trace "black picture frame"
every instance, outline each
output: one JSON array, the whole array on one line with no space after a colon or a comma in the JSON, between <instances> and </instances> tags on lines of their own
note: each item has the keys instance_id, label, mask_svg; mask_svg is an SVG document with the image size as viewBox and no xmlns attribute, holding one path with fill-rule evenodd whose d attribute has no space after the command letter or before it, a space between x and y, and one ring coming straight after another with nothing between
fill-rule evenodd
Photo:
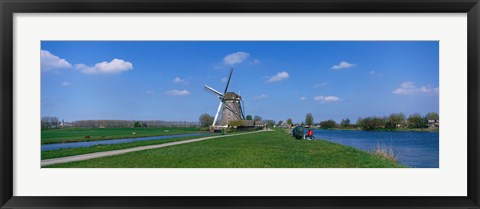
<instances>
[{"instance_id":1,"label":"black picture frame","mask_svg":"<svg viewBox=\"0 0 480 209\"><path fill-rule=\"evenodd\" d=\"M0 107L1 123L0 130L1 134L0 153L1 157L0 172L0 202L1 208L281 208L427 208L479 208L480 202L479 189L480 185L479 176L479 128L478 124L479 114L479 76L480 44L479 39L480 7L479 0L324 0L163 0L90 0L86 1L72 0L0 0L1 18L1 40ZM13 196L13 112L15 107L13 103L13 17L14 13L87 13L198 13L204 12L221 13L256 13L260 12L271 13L289 12L296 13L467 13L468 41L468 175L468 195L464 197L309 197L31 197Z\"/></svg>"}]
</instances>

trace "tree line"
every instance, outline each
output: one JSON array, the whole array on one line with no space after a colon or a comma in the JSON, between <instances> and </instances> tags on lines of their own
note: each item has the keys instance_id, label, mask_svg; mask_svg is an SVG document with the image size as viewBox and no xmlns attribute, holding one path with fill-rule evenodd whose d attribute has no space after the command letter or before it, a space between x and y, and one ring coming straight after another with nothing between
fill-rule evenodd
<instances>
[{"instance_id":1,"label":"tree line","mask_svg":"<svg viewBox=\"0 0 480 209\"><path fill-rule=\"evenodd\" d=\"M45 116L41 118L41 129L51 129L60 127L61 123L58 117Z\"/></svg>"},{"instance_id":2,"label":"tree line","mask_svg":"<svg viewBox=\"0 0 480 209\"><path fill-rule=\"evenodd\" d=\"M393 113L388 116L382 117L373 116L364 118L359 118L356 125L361 128L365 130L389 129L404 128L426 128L430 127L429 121L433 121L432 125L435 126L439 119L439 114L431 112L423 116L418 113L411 114L407 117L402 113Z\"/></svg>"},{"instance_id":3,"label":"tree line","mask_svg":"<svg viewBox=\"0 0 480 209\"><path fill-rule=\"evenodd\" d=\"M358 118L355 124L351 123L350 119L346 118L342 120L339 124L333 120L327 120L316 123L314 121L314 116L310 113L306 114L305 120L296 125L319 126L322 128L328 129L337 128L354 128L366 130L391 129L404 128L419 128L438 127L438 123L439 117L438 113L430 112L423 116L421 114L417 113L412 114L407 117L404 113L393 113L388 116L378 117L380 116L373 116L362 118ZM294 123L290 118L286 120L288 125L292 125Z\"/></svg>"},{"instance_id":4,"label":"tree line","mask_svg":"<svg viewBox=\"0 0 480 209\"><path fill-rule=\"evenodd\" d=\"M48 129L68 127L93 128L117 128L140 127L197 127L201 124L199 122L183 121L174 121L152 120L79 120L64 124L56 117L45 116L41 118L41 129Z\"/></svg>"},{"instance_id":5,"label":"tree line","mask_svg":"<svg viewBox=\"0 0 480 209\"><path fill-rule=\"evenodd\" d=\"M199 126L199 122L183 121L174 121L152 120L80 120L71 122L72 126L77 127L110 128L117 128L138 127L194 127Z\"/></svg>"}]
</instances>

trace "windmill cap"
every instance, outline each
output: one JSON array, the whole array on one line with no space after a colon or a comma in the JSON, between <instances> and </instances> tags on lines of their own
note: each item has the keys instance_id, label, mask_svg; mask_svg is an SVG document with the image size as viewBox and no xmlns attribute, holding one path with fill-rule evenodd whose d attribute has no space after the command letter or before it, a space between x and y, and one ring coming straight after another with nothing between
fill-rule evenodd
<instances>
[{"instance_id":1,"label":"windmill cap","mask_svg":"<svg viewBox=\"0 0 480 209\"><path fill-rule=\"evenodd\" d=\"M241 96L233 92L228 92L224 94L223 97L224 100L232 100L241 99Z\"/></svg>"}]
</instances>

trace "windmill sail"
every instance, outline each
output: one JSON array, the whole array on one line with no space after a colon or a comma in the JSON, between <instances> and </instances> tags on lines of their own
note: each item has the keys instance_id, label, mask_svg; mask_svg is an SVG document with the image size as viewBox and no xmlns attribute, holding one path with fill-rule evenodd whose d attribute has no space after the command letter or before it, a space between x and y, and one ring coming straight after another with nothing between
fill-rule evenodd
<instances>
[{"instance_id":1,"label":"windmill sail","mask_svg":"<svg viewBox=\"0 0 480 209\"><path fill-rule=\"evenodd\" d=\"M227 92L228 88L232 75L233 71L233 67L230 72L230 73L226 86L224 93L225 95Z\"/></svg>"},{"instance_id":2,"label":"windmill sail","mask_svg":"<svg viewBox=\"0 0 480 209\"><path fill-rule=\"evenodd\" d=\"M223 97L223 94L218 91L207 85L204 85L204 87L208 90L212 92L220 97Z\"/></svg>"},{"instance_id":3,"label":"windmill sail","mask_svg":"<svg viewBox=\"0 0 480 209\"><path fill-rule=\"evenodd\" d=\"M214 120L212 124L212 126L216 126L215 125L217 121L218 115L221 109L223 103L221 100L217 109L217 111L215 115Z\"/></svg>"}]
</instances>

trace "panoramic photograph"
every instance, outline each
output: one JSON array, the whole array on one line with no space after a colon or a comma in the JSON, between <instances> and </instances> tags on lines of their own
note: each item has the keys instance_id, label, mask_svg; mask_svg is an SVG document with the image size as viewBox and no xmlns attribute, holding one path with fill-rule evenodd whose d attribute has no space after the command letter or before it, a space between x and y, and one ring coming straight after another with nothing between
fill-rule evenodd
<instances>
[{"instance_id":1,"label":"panoramic photograph","mask_svg":"<svg viewBox=\"0 0 480 209\"><path fill-rule=\"evenodd\" d=\"M40 50L41 90L41 168L48 168L439 168L439 130L440 124L439 101L439 41L42 41Z\"/></svg>"}]
</instances>

